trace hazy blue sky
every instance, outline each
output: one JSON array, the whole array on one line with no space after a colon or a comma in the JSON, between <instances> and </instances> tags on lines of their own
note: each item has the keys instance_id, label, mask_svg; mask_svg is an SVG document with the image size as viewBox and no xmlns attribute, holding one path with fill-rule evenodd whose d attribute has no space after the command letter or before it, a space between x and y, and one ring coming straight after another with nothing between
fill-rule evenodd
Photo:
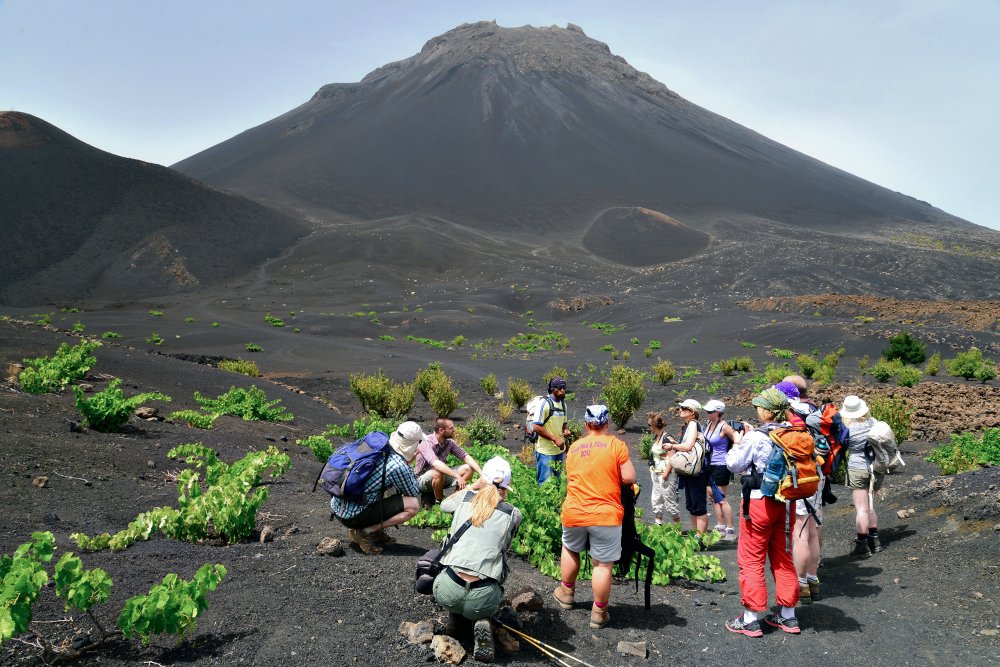
<instances>
[{"instance_id":1,"label":"hazy blue sky","mask_svg":"<svg viewBox=\"0 0 1000 667\"><path fill-rule=\"evenodd\" d=\"M378 66L415 54L428 39L462 23L495 18L501 26L578 24L592 37L689 100L821 160L975 222L1000 228L1000 0L983 0L593 1L424 2L391 0L370 3L309 0L0 0L0 107L35 114L104 151L168 165L298 106L326 83L356 81Z\"/></svg>"}]
</instances>

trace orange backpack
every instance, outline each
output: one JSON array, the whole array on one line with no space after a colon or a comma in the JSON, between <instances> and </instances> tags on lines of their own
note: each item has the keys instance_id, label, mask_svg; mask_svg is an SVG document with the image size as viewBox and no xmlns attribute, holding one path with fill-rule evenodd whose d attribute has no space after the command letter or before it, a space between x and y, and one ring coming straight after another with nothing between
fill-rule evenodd
<instances>
[{"instance_id":1,"label":"orange backpack","mask_svg":"<svg viewBox=\"0 0 1000 667\"><path fill-rule=\"evenodd\" d=\"M810 498L817 493L821 479L819 471L819 466L815 453L815 441L808 429L803 425L801 426L782 427L770 431L769 436L775 448L773 456L780 450L785 464L784 474L775 481L773 492L764 488L768 480L762 485L763 495L771 495L778 501L791 501Z\"/></svg>"}]
</instances>

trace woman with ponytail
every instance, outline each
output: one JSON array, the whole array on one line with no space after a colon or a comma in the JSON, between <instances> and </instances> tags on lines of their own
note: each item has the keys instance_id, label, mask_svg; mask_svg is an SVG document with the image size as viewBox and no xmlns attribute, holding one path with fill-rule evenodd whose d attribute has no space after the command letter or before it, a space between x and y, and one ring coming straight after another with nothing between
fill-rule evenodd
<instances>
[{"instance_id":1,"label":"woman with ponytail","mask_svg":"<svg viewBox=\"0 0 1000 667\"><path fill-rule=\"evenodd\" d=\"M467 522L469 526L440 561L445 567L434 581L433 592L436 601L449 611L449 618L446 633L454 637L468 621L474 621L474 658L482 662L492 662L494 658L493 636L489 618L496 612L503 597L502 585L508 573L505 555L522 520L520 511L505 501L512 476L510 466L502 457L494 457L483 465L481 478L471 486L450 496L442 502L441 510L455 514L448 534L455 535Z\"/></svg>"}]
</instances>

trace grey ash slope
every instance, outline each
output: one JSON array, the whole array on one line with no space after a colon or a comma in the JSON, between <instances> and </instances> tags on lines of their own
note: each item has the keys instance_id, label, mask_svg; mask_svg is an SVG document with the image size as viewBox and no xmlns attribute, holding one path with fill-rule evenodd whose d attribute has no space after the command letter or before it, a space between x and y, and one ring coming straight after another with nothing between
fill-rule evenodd
<instances>
[{"instance_id":1,"label":"grey ash slope","mask_svg":"<svg viewBox=\"0 0 1000 667\"><path fill-rule=\"evenodd\" d=\"M0 238L5 251L0 270L0 302L7 304L64 302L81 299L122 300L172 293L212 284L243 273L309 232L306 223L265 207L256 202L210 187L162 166L116 156L87 145L39 118L24 113L0 112Z\"/></svg>"},{"instance_id":2,"label":"grey ash slope","mask_svg":"<svg viewBox=\"0 0 1000 667\"><path fill-rule=\"evenodd\" d=\"M326 85L302 106L174 165L181 172L278 206L332 219L339 213L371 218L416 213L436 215L485 228L539 229L539 223L582 232L609 207L646 207L702 228L721 212L736 212L788 224L851 232L886 222L966 228L967 224L925 203L885 189L803 155L681 98L576 28L503 28L490 21L463 25L429 41L416 56L378 68L358 83Z\"/></svg>"}]
</instances>

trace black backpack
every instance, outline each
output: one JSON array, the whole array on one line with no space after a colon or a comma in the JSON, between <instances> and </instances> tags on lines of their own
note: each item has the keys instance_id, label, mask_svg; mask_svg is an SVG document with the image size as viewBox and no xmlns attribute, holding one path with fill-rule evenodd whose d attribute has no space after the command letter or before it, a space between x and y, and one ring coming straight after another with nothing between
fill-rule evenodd
<instances>
[{"instance_id":1,"label":"black backpack","mask_svg":"<svg viewBox=\"0 0 1000 667\"><path fill-rule=\"evenodd\" d=\"M636 591L638 591L639 572L643 555L647 559L644 606L648 610L651 606L651 589L653 577L655 553L653 549L642 542L635 528L635 509L638 493L632 485L621 485L621 499L624 510L622 526L622 551L620 559L616 563L619 575L627 577L635 560L635 571Z\"/></svg>"}]
</instances>

